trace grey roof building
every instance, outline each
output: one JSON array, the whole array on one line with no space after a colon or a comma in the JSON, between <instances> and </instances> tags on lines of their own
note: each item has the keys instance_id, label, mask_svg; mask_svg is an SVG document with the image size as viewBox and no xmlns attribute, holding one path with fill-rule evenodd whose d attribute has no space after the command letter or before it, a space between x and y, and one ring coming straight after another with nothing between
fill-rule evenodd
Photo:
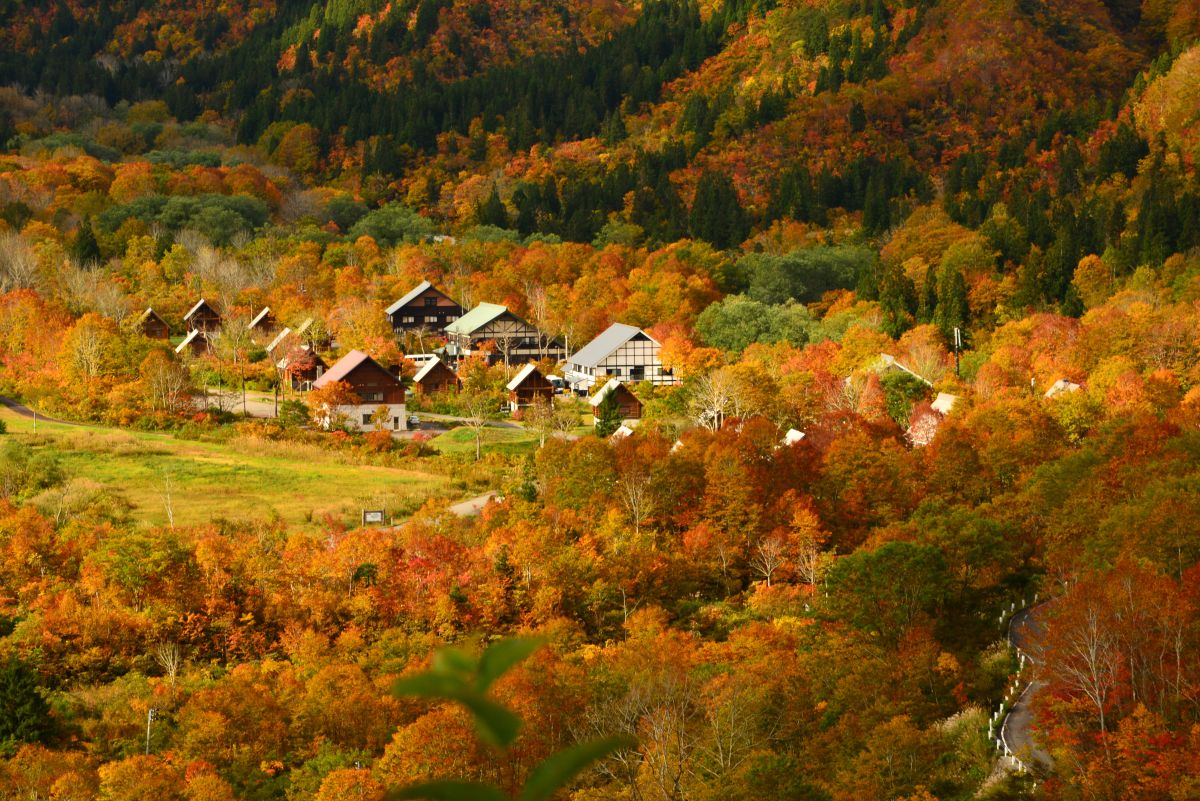
<instances>
[{"instance_id":1,"label":"grey roof building","mask_svg":"<svg viewBox=\"0 0 1200 801\"><path fill-rule=\"evenodd\" d=\"M592 389L601 377L610 376L624 382L635 383L646 381L658 385L675 384L677 380L670 369L664 367L659 357L660 344L637 326L615 323L569 358L564 371L564 378L571 387L579 392L586 392Z\"/></svg>"}]
</instances>

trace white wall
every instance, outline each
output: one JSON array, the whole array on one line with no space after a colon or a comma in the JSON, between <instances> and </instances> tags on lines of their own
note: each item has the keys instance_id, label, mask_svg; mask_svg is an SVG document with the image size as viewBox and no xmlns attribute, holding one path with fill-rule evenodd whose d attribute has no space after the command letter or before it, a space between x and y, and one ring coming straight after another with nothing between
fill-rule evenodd
<instances>
[{"instance_id":1,"label":"white wall","mask_svg":"<svg viewBox=\"0 0 1200 801\"><path fill-rule=\"evenodd\" d=\"M381 405L385 406L389 409L391 420L387 430L407 430L407 417L405 404L391 404L369 403L368 404L339 406L338 413L347 416L347 424L350 429L367 432L374 430L370 418ZM368 422L363 422L363 415L367 416ZM398 417L398 427L396 424Z\"/></svg>"}]
</instances>

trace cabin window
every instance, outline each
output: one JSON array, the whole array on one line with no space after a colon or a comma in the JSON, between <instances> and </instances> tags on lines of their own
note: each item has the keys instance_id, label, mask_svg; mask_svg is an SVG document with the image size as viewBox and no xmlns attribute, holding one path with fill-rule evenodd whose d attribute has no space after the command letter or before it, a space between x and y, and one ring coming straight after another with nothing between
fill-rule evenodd
<instances>
[{"instance_id":1,"label":"cabin window","mask_svg":"<svg viewBox=\"0 0 1200 801\"><path fill-rule=\"evenodd\" d=\"M403 323L411 323L415 322L415 316L403 316L401 319Z\"/></svg>"},{"instance_id":2,"label":"cabin window","mask_svg":"<svg viewBox=\"0 0 1200 801\"><path fill-rule=\"evenodd\" d=\"M381 392L368 392L363 394L363 400L369 402L382 402L384 398L384 394Z\"/></svg>"},{"instance_id":3,"label":"cabin window","mask_svg":"<svg viewBox=\"0 0 1200 801\"><path fill-rule=\"evenodd\" d=\"M426 316L425 321L429 323L436 323L439 319L435 316L429 315L431 316Z\"/></svg>"},{"instance_id":4,"label":"cabin window","mask_svg":"<svg viewBox=\"0 0 1200 801\"><path fill-rule=\"evenodd\" d=\"M372 420L372 415L363 413L362 416L362 424L365 426L371 424Z\"/></svg>"},{"instance_id":5,"label":"cabin window","mask_svg":"<svg viewBox=\"0 0 1200 801\"><path fill-rule=\"evenodd\" d=\"M437 305L437 297L426 297L424 300L424 305L427 307L433 307Z\"/></svg>"}]
</instances>

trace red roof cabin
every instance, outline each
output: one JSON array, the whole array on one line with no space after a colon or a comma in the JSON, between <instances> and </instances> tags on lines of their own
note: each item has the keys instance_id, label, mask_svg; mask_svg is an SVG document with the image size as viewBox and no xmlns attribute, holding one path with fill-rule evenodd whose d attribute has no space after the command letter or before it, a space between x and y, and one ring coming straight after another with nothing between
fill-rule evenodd
<instances>
[{"instance_id":1,"label":"red roof cabin","mask_svg":"<svg viewBox=\"0 0 1200 801\"><path fill-rule=\"evenodd\" d=\"M391 430L406 430L405 391L402 381L364 352L354 349L313 382L312 389L318 389L334 382L346 382L360 399L358 404L339 406L336 412L346 416L350 426L361 431L367 431L373 428L372 417L381 406L388 408ZM333 415L326 415L327 427Z\"/></svg>"}]
</instances>

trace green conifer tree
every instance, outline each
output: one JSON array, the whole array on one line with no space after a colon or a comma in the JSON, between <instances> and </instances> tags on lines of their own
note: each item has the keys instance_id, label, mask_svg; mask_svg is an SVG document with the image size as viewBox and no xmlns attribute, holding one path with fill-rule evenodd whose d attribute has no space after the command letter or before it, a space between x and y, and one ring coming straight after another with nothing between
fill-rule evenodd
<instances>
[{"instance_id":1,"label":"green conifer tree","mask_svg":"<svg viewBox=\"0 0 1200 801\"><path fill-rule=\"evenodd\" d=\"M596 409L596 417L597 421L595 426L596 434L601 438L609 438L622 424L621 411L617 400L615 391L608 391Z\"/></svg>"}]
</instances>

